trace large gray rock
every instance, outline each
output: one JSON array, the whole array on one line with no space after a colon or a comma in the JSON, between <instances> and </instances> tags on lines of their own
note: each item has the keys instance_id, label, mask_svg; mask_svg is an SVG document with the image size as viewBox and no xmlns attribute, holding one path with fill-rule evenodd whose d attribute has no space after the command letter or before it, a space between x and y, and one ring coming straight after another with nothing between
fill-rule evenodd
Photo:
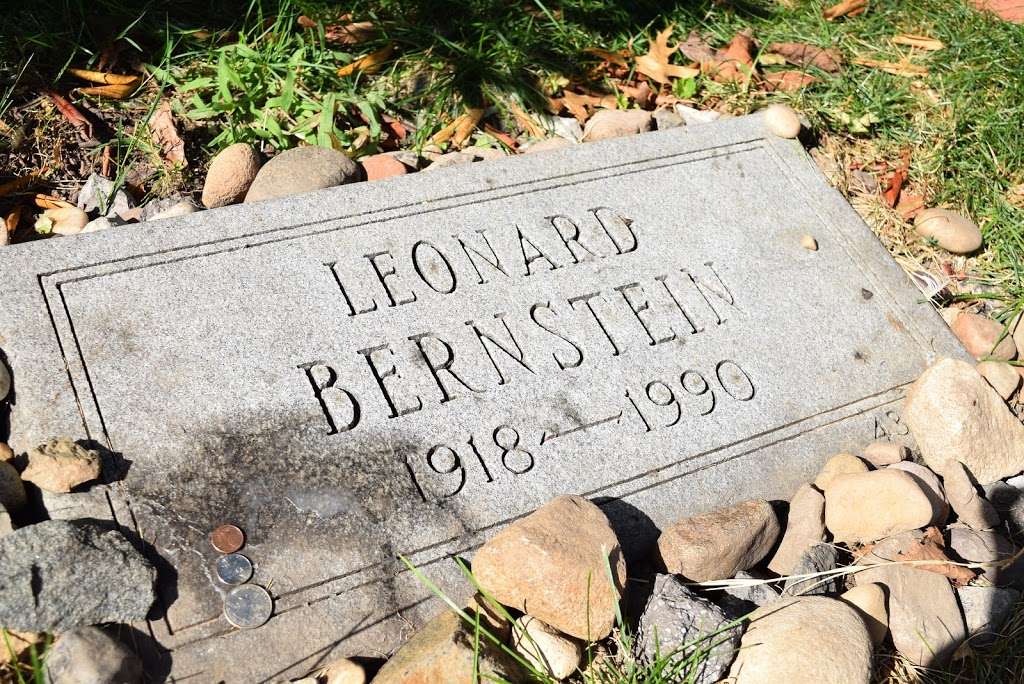
<instances>
[{"instance_id":1,"label":"large gray rock","mask_svg":"<svg viewBox=\"0 0 1024 684\"><path fill-rule=\"evenodd\" d=\"M990 646L997 640L1000 630L1012 614L1021 596L1019 591L1009 588L978 586L957 587L957 593L964 617L970 644L976 648L984 648Z\"/></svg>"},{"instance_id":2,"label":"large gray rock","mask_svg":"<svg viewBox=\"0 0 1024 684\"><path fill-rule=\"evenodd\" d=\"M310 192L355 181L360 176L357 164L341 152L317 146L306 146L283 151L261 167L243 199L248 203Z\"/></svg>"},{"instance_id":3,"label":"large gray rock","mask_svg":"<svg viewBox=\"0 0 1024 684\"><path fill-rule=\"evenodd\" d=\"M710 684L720 680L735 657L741 634L740 626L725 629L731 621L717 605L692 593L675 575L657 575L652 593L640 618L635 644L636 657L647 664L659 657L670 656L673 662L685 661L695 650L708 651L706 659L699 659L698 671L681 670L678 675L695 684Z\"/></svg>"},{"instance_id":4,"label":"large gray rock","mask_svg":"<svg viewBox=\"0 0 1024 684\"><path fill-rule=\"evenodd\" d=\"M0 539L0 625L23 631L59 632L102 622L128 622L144 619L154 600L153 584L156 574L154 568L119 532L94 523L57 521L52 520L22 528Z\"/></svg>"},{"instance_id":5,"label":"large gray rock","mask_svg":"<svg viewBox=\"0 0 1024 684\"><path fill-rule=\"evenodd\" d=\"M964 562L990 564L982 570L985 579L996 585L1017 584L1024 578L1024 560L1020 559L1007 565L1001 563L1013 557L1017 550L1013 544L998 532L989 530L975 530L965 526L955 525L948 528L948 547L953 558Z\"/></svg>"},{"instance_id":6,"label":"large gray rock","mask_svg":"<svg viewBox=\"0 0 1024 684\"><path fill-rule=\"evenodd\" d=\"M997 481L983 487L986 499L991 502L996 509L1011 536L1024 539L1024 476L1017 476L1004 481Z\"/></svg>"},{"instance_id":7,"label":"large gray rock","mask_svg":"<svg viewBox=\"0 0 1024 684\"><path fill-rule=\"evenodd\" d=\"M48 684L133 684L141 681L143 668L140 658L124 644L96 627L82 627L60 635L48 652L44 663Z\"/></svg>"}]
</instances>

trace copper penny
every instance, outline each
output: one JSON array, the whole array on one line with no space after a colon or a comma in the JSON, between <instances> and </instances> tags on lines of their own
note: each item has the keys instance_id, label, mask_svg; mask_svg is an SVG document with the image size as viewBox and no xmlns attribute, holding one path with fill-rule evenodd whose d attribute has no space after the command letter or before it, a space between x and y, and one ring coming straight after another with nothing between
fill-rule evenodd
<instances>
[{"instance_id":1,"label":"copper penny","mask_svg":"<svg viewBox=\"0 0 1024 684\"><path fill-rule=\"evenodd\" d=\"M243 547L245 539L244 534L240 528L231 524L226 524L218 527L211 533L210 538L211 544L217 551L227 554L236 552Z\"/></svg>"}]
</instances>

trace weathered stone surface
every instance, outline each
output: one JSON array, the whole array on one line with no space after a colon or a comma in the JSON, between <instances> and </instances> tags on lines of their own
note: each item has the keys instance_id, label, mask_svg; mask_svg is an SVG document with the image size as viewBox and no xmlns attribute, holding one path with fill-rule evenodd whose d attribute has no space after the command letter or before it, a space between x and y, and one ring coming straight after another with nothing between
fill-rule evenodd
<instances>
[{"instance_id":1,"label":"weathered stone surface","mask_svg":"<svg viewBox=\"0 0 1024 684\"><path fill-rule=\"evenodd\" d=\"M260 170L261 161L258 152L248 143L235 143L218 153L210 163L202 192L202 204L209 209L230 205L242 201Z\"/></svg>"},{"instance_id":2,"label":"weathered stone surface","mask_svg":"<svg viewBox=\"0 0 1024 684\"><path fill-rule=\"evenodd\" d=\"M976 530L986 530L996 527L1000 522L999 516L995 508L985 499L980 495L976 486L962 463L948 459L942 473L946 495L959 521Z\"/></svg>"},{"instance_id":3,"label":"weathered stone surface","mask_svg":"<svg viewBox=\"0 0 1024 684\"><path fill-rule=\"evenodd\" d=\"M941 480L932 470L920 464L909 461L901 461L887 467L908 473L920 484L932 503L933 513L932 523L939 524L945 522L949 514L950 504Z\"/></svg>"},{"instance_id":4,"label":"weathered stone surface","mask_svg":"<svg viewBox=\"0 0 1024 684\"><path fill-rule=\"evenodd\" d=\"M62 520L73 520L87 518L95 519L100 521L109 520L111 513L105 487L93 486L88 491L69 493L57 493L40 490L40 498L42 506L49 519Z\"/></svg>"},{"instance_id":5,"label":"weathered stone surface","mask_svg":"<svg viewBox=\"0 0 1024 684\"><path fill-rule=\"evenodd\" d=\"M872 465L878 468L898 463L906 460L909 456L909 449L905 446L894 442L876 441L868 445L863 451L863 458Z\"/></svg>"},{"instance_id":6,"label":"weathered stone surface","mask_svg":"<svg viewBox=\"0 0 1024 684\"><path fill-rule=\"evenodd\" d=\"M572 146L573 142L565 138L556 136L555 137L543 139L530 144L529 146L522 150L521 154L532 154L563 149Z\"/></svg>"},{"instance_id":7,"label":"weathered stone surface","mask_svg":"<svg viewBox=\"0 0 1024 684\"><path fill-rule=\"evenodd\" d=\"M589 142L639 133L652 130L654 126L654 120L650 112L638 109L624 110L598 109L588 120L585 126L583 140Z\"/></svg>"},{"instance_id":8,"label":"weathered stone surface","mask_svg":"<svg viewBox=\"0 0 1024 684\"><path fill-rule=\"evenodd\" d=\"M0 624L16 630L58 632L102 622L130 622L144 619L154 600L155 570L120 533L95 524L75 523L53 520L24 527L0 539Z\"/></svg>"},{"instance_id":9,"label":"weathered stone surface","mask_svg":"<svg viewBox=\"0 0 1024 684\"><path fill-rule=\"evenodd\" d=\"M986 499L995 507L1011 536L1024 540L1024 476L1019 476L1003 481L997 481L983 487Z\"/></svg>"},{"instance_id":10,"label":"weathered stone surface","mask_svg":"<svg viewBox=\"0 0 1024 684\"><path fill-rule=\"evenodd\" d=\"M352 182L358 179L358 166L341 152L317 146L306 146L291 149L280 153L261 167L245 195L244 201L249 203L306 193Z\"/></svg>"},{"instance_id":11,"label":"weathered stone surface","mask_svg":"<svg viewBox=\"0 0 1024 684\"><path fill-rule=\"evenodd\" d=\"M1005 400L1010 399L1021 385L1022 378L1014 366L1002 361L983 361L977 364L977 370L1000 396Z\"/></svg>"},{"instance_id":12,"label":"weathered stone surface","mask_svg":"<svg viewBox=\"0 0 1024 684\"><path fill-rule=\"evenodd\" d=\"M142 681L143 668L141 660L130 648L98 628L88 626L62 633L48 651L45 660L45 671L49 684L135 684Z\"/></svg>"},{"instance_id":13,"label":"weathered stone surface","mask_svg":"<svg viewBox=\"0 0 1024 684\"><path fill-rule=\"evenodd\" d=\"M965 586L955 589L963 612L970 646L977 648L985 648L996 641L1003 626L1012 614L1021 597L1021 591L1009 588L978 586Z\"/></svg>"},{"instance_id":14,"label":"weathered stone surface","mask_svg":"<svg viewBox=\"0 0 1024 684\"><path fill-rule=\"evenodd\" d=\"M308 196L224 207L158 223L0 248L0 348L14 375L17 401L2 406L14 448L21 454L56 434L95 440L121 455L127 468L111 490L111 508L124 525L133 521L167 565L161 599L167 611L147 627L171 658L172 676L187 681L247 682L301 677L338 657L392 651L440 605L396 557L405 556L461 604L470 590L451 556L466 556L505 525L564 493L586 494L603 508L630 554L650 555L659 531L678 519L753 498L785 500L820 469L824 458L906 430L900 415L903 392L935 355L968 355L857 215L808 162L799 143L767 134L759 115L450 168L441 176L412 174L394 182L346 184ZM207 574L216 557L208 532L227 520L243 527L258 581L274 593L276 614L259 630L231 631L221 617L223 600ZM458 280L449 294L446 266L430 245L442 251ZM817 253L799 246L805 232L819 239ZM828 340L793 353L794 340L822 340ZM654 338L677 337L653 346L627 296Z\"/></svg>"},{"instance_id":15,"label":"weathered stone surface","mask_svg":"<svg viewBox=\"0 0 1024 684\"><path fill-rule=\"evenodd\" d=\"M941 471L946 458L955 458L963 463L971 474L983 485L1021 472L1024 468L1024 426L1009 410L1003 401L970 364L960 360L942 359L924 372L908 392L904 420L918 444L925 463L935 471Z\"/></svg>"},{"instance_id":16,"label":"weathered stone surface","mask_svg":"<svg viewBox=\"0 0 1024 684\"><path fill-rule=\"evenodd\" d=\"M323 684L366 684L368 680L365 668L360 664L352 660L346 658L342 658L328 666L322 671L321 676L323 680Z\"/></svg>"},{"instance_id":17,"label":"weathered stone surface","mask_svg":"<svg viewBox=\"0 0 1024 684\"><path fill-rule=\"evenodd\" d=\"M1012 336L1003 334L1003 327L1000 323L984 316L963 311L955 320L951 328L970 353L978 359L991 358L1005 361L1015 358L1017 351Z\"/></svg>"},{"instance_id":18,"label":"weathered stone surface","mask_svg":"<svg viewBox=\"0 0 1024 684\"><path fill-rule=\"evenodd\" d=\"M695 650L706 651L708 656L699 663L700 671L692 672L687 670L677 673L695 684L713 684L721 679L734 659L742 631L740 627L726 628L731 621L717 605L694 594L674 575L658 575L655 580L653 591L639 620L634 645L637 658L644 663L653 663L656 659L671 656L672 662L685 661Z\"/></svg>"},{"instance_id":19,"label":"weathered stone surface","mask_svg":"<svg viewBox=\"0 0 1024 684\"><path fill-rule=\"evenodd\" d=\"M838 566L838 551L832 544L816 544L804 550L793 568L791 574L796 576L809 575L835 570ZM795 577L786 580L782 594L789 596L828 594L834 593L839 590L841 579L834 576L821 576L802 579Z\"/></svg>"},{"instance_id":20,"label":"weathered stone surface","mask_svg":"<svg viewBox=\"0 0 1024 684\"><path fill-rule=\"evenodd\" d=\"M858 473L866 473L871 469L864 461L852 454L846 453L841 453L833 456L828 460L814 481L814 486L821 491L825 492L837 476Z\"/></svg>"},{"instance_id":21,"label":"weathered stone surface","mask_svg":"<svg viewBox=\"0 0 1024 684\"><path fill-rule=\"evenodd\" d=\"M101 472L101 460L98 452L83 447L68 438L60 438L51 440L29 451L27 457L28 463L21 475L24 481L31 482L41 489L57 493L69 492L77 486L97 479Z\"/></svg>"},{"instance_id":22,"label":"weathered stone surface","mask_svg":"<svg viewBox=\"0 0 1024 684\"><path fill-rule=\"evenodd\" d=\"M886 591L884 585L873 583L868 583L855 586L843 593L839 599L856 609L865 623L874 644L880 644L888 633L888 615Z\"/></svg>"},{"instance_id":23,"label":"weathered stone surface","mask_svg":"<svg viewBox=\"0 0 1024 684\"><path fill-rule=\"evenodd\" d=\"M565 496L556 498L528 516L508 526L481 547L473 559L472 570L482 590L497 601L538 618L560 631L577 638L592 641L606 637L614 624L616 608L626 577L626 566L617 538L602 510L582 497Z\"/></svg>"},{"instance_id":24,"label":"weathered stone surface","mask_svg":"<svg viewBox=\"0 0 1024 684\"><path fill-rule=\"evenodd\" d=\"M751 582L707 592L707 596L723 608L730 619L735 620L746 616L758 608L770 604L779 598L780 592L770 583L763 578L741 570L731 579L744 580Z\"/></svg>"},{"instance_id":25,"label":"weathered stone surface","mask_svg":"<svg viewBox=\"0 0 1024 684\"><path fill-rule=\"evenodd\" d=\"M973 530L965 526L950 526L947 532L949 540L947 546L953 559L965 562L989 564L981 570L984 578L993 585L1003 585L1019 583L1024 577L1024 560L1018 560L1010 565L1000 563L1013 557L1017 550L1013 544L998 532Z\"/></svg>"},{"instance_id":26,"label":"weathered stone surface","mask_svg":"<svg viewBox=\"0 0 1024 684\"><path fill-rule=\"evenodd\" d=\"M897 564L881 564L859 572L855 576L858 585L876 583L885 585L888 595L889 629L896 649L914 664L926 667L937 667L946 663L966 636L964 623L955 594L947 578L940 574Z\"/></svg>"},{"instance_id":27,"label":"weathered stone surface","mask_svg":"<svg viewBox=\"0 0 1024 684\"><path fill-rule=\"evenodd\" d=\"M524 658L533 667L538 671L560 680L568 677L575 672L580 664L583 653L583 644L578 640L564 635L542 621L525 614L512 624L512 645Z\"/></svg>"},{"instance_id":28,"label":"weathered stone surface","mask_svg":"<svg viewBox=\"0 0 1024 684\"><path fill-rule=\"evenodd\" d=\"M940 247L956 254L966 254L976 250L982 245L982 236L978 226L965 217L953 211L940 208L932 208L919 212L915 218L914 224L917 232L924 237L934 239Z\"/></svg>"},{"instance_id":29,"label":"weathered stone surface","mask_svg":"<svg viewBox=\"0 0 1024 684\"><path fill-rule=\"evenodd\" d=\"M812 545L824 540L825 531L824 516L825 497L809 483L800 487L791 500L784 534L780 543L768 566L770 570L781 575L790 574L806 549Z\"/></svg>"},{"instance_id":30,"label":"weathered stone surface","mask_svg":"<svg viewBox=\"0 0 1024 684\"><path fill-rule=\"evenodd\" d=\"M921 483L908 473L890 468L882 470L838 476L825 492L825 525L837 541L854 542L869 542L904 531L924 527L931 523L935 514L932 502Z\"/></svg>"},{"instance_id":31,"label":"weathered stone surface","mask_svg":"<svg viewBox=\"0 0 1024 684\"><path fill-rule=\"evenodd\" d=\"M652 115L655 122L655 128L658 130L665 130L685 125L685 122L682 116L672 109L663 107L655 110Z\"/></svg>"},{"instance_id":32,"label":"weathered stone surface","mask_svg":"<svg viewBox=\"0 0 1024 684\"><path fill-rule=\"evenodd\" d=\"M728 673L737 684L819 684L824 681L836 684L867 684L872 678L872 644L866 625L856 610L845 603L831 598L812 596L782 600L755 613L741 641L739 654Z\"/></svg>"},{"instance_id":33,"label":"weathered stone surface","mask_svg":"<svg viewBox=\"0 0 1024 684\"><path fill-rule=\"evenodd\" d=\"M696 582L730 578L739 571L749 569L762 560L775 544L780 532L779 522L770 504L763 500L749 500L731 507L683 519L664 530L658 541L658 550L667 572L681 575Z\"/></svg>"}]
</instances>

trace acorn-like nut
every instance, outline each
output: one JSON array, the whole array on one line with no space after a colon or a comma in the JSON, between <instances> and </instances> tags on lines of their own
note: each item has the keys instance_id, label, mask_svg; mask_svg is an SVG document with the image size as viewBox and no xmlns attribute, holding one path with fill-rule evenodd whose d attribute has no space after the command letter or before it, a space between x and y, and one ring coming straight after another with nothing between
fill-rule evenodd
<instances>
[{"instance_id":1,"label":"acorn-like nut","mask_svg":"<svg viewBox=\"0 0 1024 684\"><path fill-rule=\"evenodd\" d=\"M765 109L763 114L765 125L771 133L782 138L793 139L799 135L801 128L800 118L790 106L779 104L772 104Z\"/></svg>"},{"instance_id":2,"label":"acorn-like nut","mask_svg":"<svg viewBox=\"0 0 1024 684\"><path fill-rule=\"evenodd\" d=\"M959 254L965 254L973 252L980 248L982 243L982 236L979 228L974 222L956 212L940 208L932 208L921 212L916 216L914 224L916 232L923 237L934 239L940 247L952 253Z\"/></svg>"},{"instance_id":3,"label":"acorn-like nut","mask_svg":"<svg viewBox=\"0 0 1024 684\"><path fill-rule=\"evenodd\" d=\"M89 221L87 213L76 207L59 207L45 210L35 223L36 230L41 233L52 233L60 235L72 235L80 233Z\"/></svg>"}]
</instances>

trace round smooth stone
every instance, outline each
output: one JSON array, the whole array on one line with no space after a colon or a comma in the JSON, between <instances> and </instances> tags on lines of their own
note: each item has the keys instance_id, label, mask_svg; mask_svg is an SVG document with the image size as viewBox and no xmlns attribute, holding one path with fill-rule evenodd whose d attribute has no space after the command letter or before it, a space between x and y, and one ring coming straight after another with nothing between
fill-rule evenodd
<instances>
[{"instance_id":1,"label":"round smooth stone","mask_svg":"<svg viewBox=\"0 0 1024 684\"><path fill-rule=\"evenodd\" d=\"M235 553L222 556L216 561L216 571L218 579L228 585L239 585L244 583L252 577L253 571L253 567L251 561L244 555Z\"/></svg>"},{"instance_id":2,"label":"round smooth stone","mask_svg":"<svg viewBox=\"0 0 1024 684\"><path fill-rule=\"evenodd\" d=\"M920 212L915 218L914 224L916 232L924 237L934 239L941 248L956 254L967 254L975 251L982 246L982 236L979 228L974 222L955 212L940 208L933 208Z\"/></svg>"},{"instance_id":3,"label":"round smooth stone","mask_svg":"<svg viewBox=\"0 0 1024 684\"><path fill-rule=\"evenodd\" d=\"M779 104L773 104L764 109L763 115L765 125L771 133L782 138L793 139L799 135L801 128L801 123L798 115L790 106Z\"/></svg>"},{"instance_id":4,"label":"round smooth stone","mask_svg":"<svg viewBox=\"0 0 1024 684\"><path fill-rule=\"evenodd\" d=\"M273 613L273 601L269 593L263 587L253 584L244 584L231 590L227 595L224 602L224 614L229 623L240 629L249 629L256 628L266 623Z\"/></svg>"}]
</instances>

